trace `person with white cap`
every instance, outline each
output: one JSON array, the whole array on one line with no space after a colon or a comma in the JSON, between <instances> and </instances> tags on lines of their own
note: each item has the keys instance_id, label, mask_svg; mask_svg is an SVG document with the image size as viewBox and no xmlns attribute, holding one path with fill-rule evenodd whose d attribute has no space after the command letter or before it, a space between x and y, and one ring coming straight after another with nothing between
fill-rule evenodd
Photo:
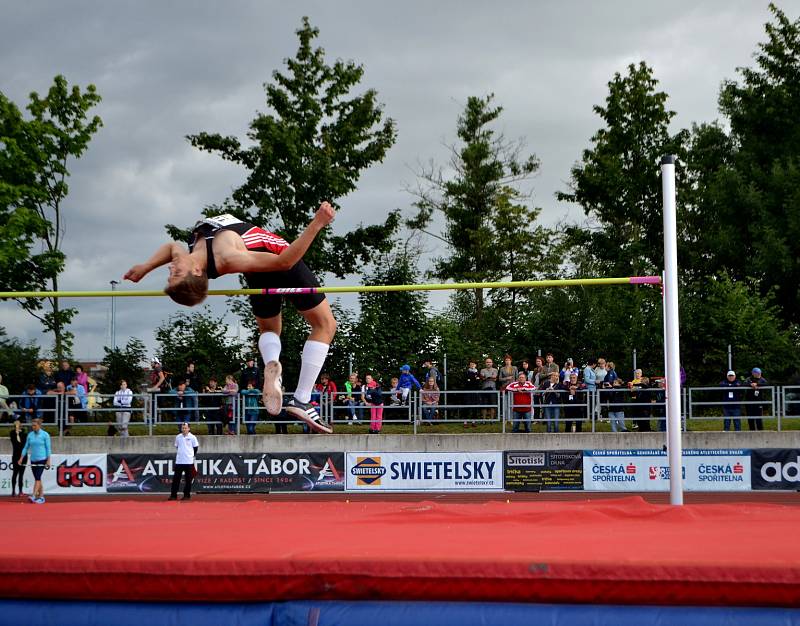
<instances>
[{"instance_id":1,"label":"person with white cap","mask_svg":"<svg viewBox=\"0 0 800 626\"><path fill-rule=\"evenodd\" d=\"M759 430L763 430L763 412L764 394L762 388L769 384L763 376L760 368L756 367L751 370L751 376L744 381L747 388L745 394L745 413L748 418L748 426L750 431Z\"/></svg>"},{"instance_id":2,"label":"person with white cap","mask_svg":"<svg viewBox=\"0 0 800 626\"><path fill-rule=\"evenodd\" d=\"M736 376L735 371L729 370L725 379L719 384L723 389L723 401L722 406L723 418L723 427L725 431L730 431L732 422L736 432L741 431L741 390L741 383Z\"/></svg>"}]
</instances>

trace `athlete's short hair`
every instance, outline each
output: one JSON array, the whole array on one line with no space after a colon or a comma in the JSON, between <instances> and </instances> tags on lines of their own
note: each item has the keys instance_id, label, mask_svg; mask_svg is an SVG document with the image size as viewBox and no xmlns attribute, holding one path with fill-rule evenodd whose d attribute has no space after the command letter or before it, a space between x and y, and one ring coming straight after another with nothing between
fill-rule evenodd
<instances>
[{"instance_id":1,"label":"athlete's short hair","mask_svg":"<svg viewBox=\"0 0 800 626\"><path fill-rule=\"evenodd\" d=\"M179 282L175 284L166 286L165 292L176 303L191 307L202 302L206 299L208 290L208 276L204 269L200 275L188 274Z\"/></svg>"}]
</instances>

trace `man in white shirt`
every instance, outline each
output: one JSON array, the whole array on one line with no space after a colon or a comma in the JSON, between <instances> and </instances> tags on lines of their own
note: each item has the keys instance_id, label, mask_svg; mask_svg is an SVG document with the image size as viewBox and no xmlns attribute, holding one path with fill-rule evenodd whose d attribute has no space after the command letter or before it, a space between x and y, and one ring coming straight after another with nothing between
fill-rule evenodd
<instances>
[{"instance_id":1,"label":"man in white shirt","mask_svg":"<svg viewBox=\"0 0 800 626\"><path fill-rule=\"evenodd\" d=\"M177 451L176 456L171 493L169 500L177 500L177 494L180 484L182 474L185 475L184 492L183 500L189 500L191 497L191 488L195 470L194 461L198 450L199 444L197 439L190 431L190 427L187 422L183 422L181 426L181 432L176 437L174 445Z\"/></svg>"},{"instance_id":2,"label":"man in white shirt","mask_svg":"<svg viewBox=\"0 0 800 626\"><path fill-rule=\"evenodd\" d=\"M121 380L119 389L115 394L113 400L113 406L117 408L116 414L117 428L121 437L128 437L128 426L131 415L130 409L132 402L132 391L129 389L125 380Z\"/></svg>"}]
</instances>

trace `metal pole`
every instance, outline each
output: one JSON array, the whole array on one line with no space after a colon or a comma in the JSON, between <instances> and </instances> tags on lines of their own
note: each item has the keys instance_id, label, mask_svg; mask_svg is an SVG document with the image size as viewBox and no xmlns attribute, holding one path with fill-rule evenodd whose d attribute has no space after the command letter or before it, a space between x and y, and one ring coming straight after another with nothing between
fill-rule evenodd
<instances>
[{"instance_id":1,"label":"metal pole","mask_svg":"<svg viewBox=\"0 0 800 626\"><path fill-rule=\"evenodd\" d=\"M728 344L727 348L728 368L729 371L733 369L732 364L732 348L731 344Z\"/></svg>"},{"instance_id":2,"label":"metal pole","mask_svg":"<svg viewBox=\"0 0 800 626\"><path fill-rule=\"evenodd\" d=\"M444 390L447 390L448 375L447 373L448 369L447 364L447 355L446 351L443 355L443 384Z\"/></svg>"},{"instance_id":3,"label":"metal pole","mask_svg":"<svg viewBox=\"0 0 800 626\"><path fill-rule=\"evenodd\" d=\"M353 355L349 353L348 358L348 375L352 374L353 372Z\"/></svg>"},{"instance_id":4,"label":"metal pole","mask_svg":"<svg viewBox=\"0 0 800 626\"><path fill-rule=\"evenodd\" d=\"M637 368L637 351L634 347L633 352L633 368L632 370L635 377L635 372Z\"/></svg>"},{"instance_id":5,"label":"metal pole","mask_svg":"<svg viewBox=\"0 0 800 626\"><path fill-rule=\"evenodd\" d=\"M668 424L668 450L670 469L670 504L675 505L683 505L682 454L682 432L680 426L680 368L677 241L675 170L676 157L672 155L662 157L661 164L663 210L664 260L664 303L666 336L663 341L667 355L666 388L666 409Z\"/></svg>"},{"instance_id":6,"label":"metal pole","mask_svg":"<svg viewBox=\"0 0 800 626\"><path fill-rule=\"evenodd\" d=\"M116 350L115 331L116 303L116 298L112 296L111 301L111 346L112 350ZM119 283L115 280L111 280L110 283L112 292L116 291L116 287Z\"/></svg>"}]
</instances>

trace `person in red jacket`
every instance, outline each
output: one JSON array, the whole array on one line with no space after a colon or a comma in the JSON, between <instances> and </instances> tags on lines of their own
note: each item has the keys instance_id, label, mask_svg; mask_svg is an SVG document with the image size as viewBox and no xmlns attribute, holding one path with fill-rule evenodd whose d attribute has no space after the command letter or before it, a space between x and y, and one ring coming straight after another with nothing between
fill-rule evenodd
<instances>
[{"instance_id":1,"label":"person in red jacket","mask_svg":"<svg viewBox=\"0 0 800 626\"><path fill-rule=\"evenodd\" d=\"M536 387L531 381L527 380L527 376L524 371L518 373L517 380L507 385L506 391L511 393L512 397L513 426L512 433L518 433L520 428L520 424L524 424L524 432L529 433L531 429L532 394Z\"/></svg>"}]
</instances>

